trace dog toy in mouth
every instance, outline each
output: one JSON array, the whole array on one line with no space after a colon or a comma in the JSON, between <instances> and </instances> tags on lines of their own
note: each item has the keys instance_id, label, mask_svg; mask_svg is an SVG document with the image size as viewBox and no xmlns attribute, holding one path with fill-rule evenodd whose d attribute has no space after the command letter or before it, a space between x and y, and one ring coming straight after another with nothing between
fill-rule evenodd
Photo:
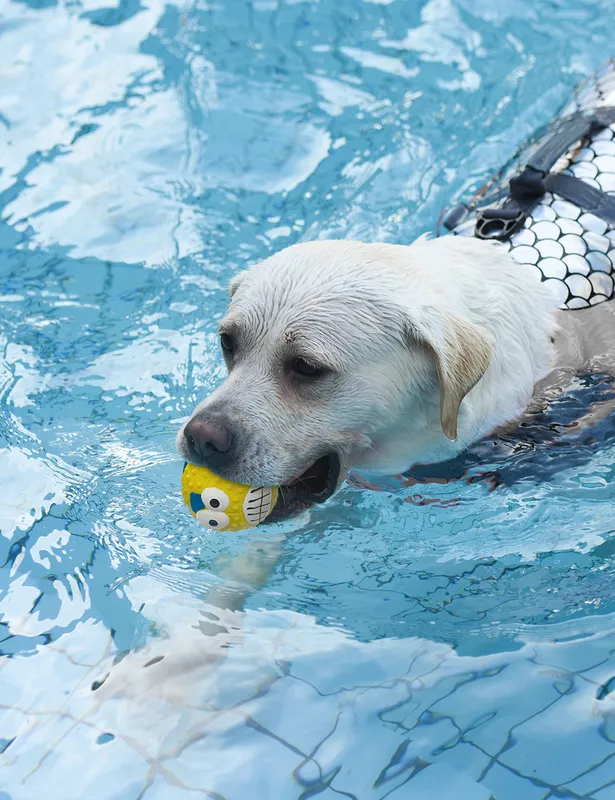
<instances>
[{"instance_id":1,"label":"dog toy in mouth","mask_svg":"<svg viewBox=\"0 0 615 800\"><path fill-rule=\"evenodd\" d=\"M214 530L238 531L258 525L271 513L278 499L278 487L256 487L235 483L216 475L207 468L187 463L184 467L182 478L182 496L191 513L202 526Z\"/></svg>"}]
</instances>

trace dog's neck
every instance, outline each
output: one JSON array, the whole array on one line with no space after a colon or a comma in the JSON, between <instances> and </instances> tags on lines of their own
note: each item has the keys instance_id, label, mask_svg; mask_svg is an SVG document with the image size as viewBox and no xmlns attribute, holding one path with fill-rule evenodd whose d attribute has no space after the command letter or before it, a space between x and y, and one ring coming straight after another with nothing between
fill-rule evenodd
<instances>
[{"instance_id":1,"label":"dog's neck","mask_svg":"<svg viewBox=\"0 0 615 800\"><path fill-rule=\"evenodd\" d=\"M446 279L453 284L447 293L455 299L455 311L489 332L493 342L493 353L487 371L461 403L458 419L458 437L454 442L446 438L440 424L440 385L437 379L410 395L402 416L386 429L376 431L372 437L372 449L363 453L353 466L358 469L381 472L400 472L417 463L433 463L453 458L468 446L506 423L519 417L530 404L535 386L551 371L554 356L555 304L549 292L531 276L529 281L524 270L512 260L504 250L482 242L477 249L473 267L483 258L488 261L489 283L470 280L463 271L447 270ZM429 242L424 245L432 247L437 243Z\"/></svg>"}]
</instances>

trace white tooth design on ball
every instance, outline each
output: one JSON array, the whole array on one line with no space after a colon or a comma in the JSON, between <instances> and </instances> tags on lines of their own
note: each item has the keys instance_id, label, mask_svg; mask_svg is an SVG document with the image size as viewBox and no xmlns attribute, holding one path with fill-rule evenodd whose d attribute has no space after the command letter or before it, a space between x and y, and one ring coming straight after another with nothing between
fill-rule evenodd
<instances>
[{"instance_id":1,"label":"white tooth design on ball","mask_svg":"<svg viewBox=\"0 0 615 800\"><path fill-rule=\"evenodd\" d=\"M611 243L607 237L591 231L585 232L584 238L590 250L596 250L605 253L609 250Z\"/></svg>"},{"instance_id":2,"label":"white tooth design on ball","mask_svg":"<svg viewBox=\"0 0 615 800\"><path fill-rule=\"evenodd\" d=\"M615 191L615 175L612 173L603 173L598 175L597 179L596 179L599 186L604 192L610 192Z\"/></svg>"},{"instance_id":3,"label":"white tooth design on ball","mask_svg":"<svg viewBox=\"0 0 615 800\"><path fill-rule=\"evenodd\" d=\"M608 155L613 155L613 145L611 141L607 141L601 140L594 136L591 147L597 156Z\"/></svg>"},{"instance_id":4,"label":"white tooth design on ball","mask_svg":"<svg viewBox=\"0 0 615 800\"><path fill-rule=\"evenodd\" d=\"M511 252L512 257L519 263L528 264L536 264L539 258L539 253L535 248L528 246L521 246L513 249Z\"/></svg>"},{"instance_id":5,"label":"white tooth design on ball","mask_svg":"<svg viewBox=\"0 0 615 800\"><path fill-rule=\"evenodd\" d=\"M558 199L553 202L552 207L558 217L577 220L581 212L577 206L567 201Z\"/></svg>"},{"instance_id":6,"label":"white tooth design on ball","mask_svg":"<svg viewBox=\"0 0 615 800\"><path fill-rule=\"evenodd\" d=\"M531 229L536 235L538 239L558 239L561 232L558 226L554 222L546 221L541 221L534 224Z\"/></svg>"},{"instance_id":7,"label":"white tooth design on ball","mask_svg":"<svg viewBox=\"0 0 615 800\"><path fill-rule=\"evenodd\" d=\"M573 297L568 301L567 306L570 309L574 309L585 308L589 305L588 301L577 297Z\"/></svg>"},{"instance_id":8,"label":"white tooth design on ball","mask_svg":"<svg viewBox=\"0 0 615 800\"><path fill-rule=\"evenodd\" d=\"M560 242L567 254L571 254L575 253L581 255L586 254L587 246L582 237L571 234L565 234L560 240Z\"/></svg>"},{"instance_id":9,"label":"white tooth design on ball","mask_svg":"<svg viewBox=\"0 0 615 800\"><path fill-rule=\"evenodd\" d=\"M571 275L564 281L569 288L572 294L577 297L581 297L588 300L592 293L592 286L588 279L584 276L575 274L576 275Z\"/></svg>"},{"instance_id":10,"label":"white tooth design on ball","mask_svg":"<svg viewBox=\"0 0 615 800\"><path fill-rule=\"evenodd\" d=\"M570 234L583 235L583 229L579 222L577 221L566 219L562 219L557 221L557 223L561 230L563 234Z\"/></svg>"},{"instance_id":11,"label":"white tooth design on ball","mask_svg":"<svg viewBox=\"0 0 615 800\"><path fill-rule=\"evenodd\" d=\"M546 279L552 278L562 280L566 274L566 268L564 264L560 259L554 258L544 258L539 261L538 266Z\"/></svg>"},{"instance_id":12,"label":"white tooth design on ball","mask_svg":"<svg viewBox=\"0 0 615 800\"><path fill-rule=\"evenodd\" d=\"M610 253L609 256L599 252L593 251L586 255L587 260L591 266L592 270L610 273L612 269L612 265L611 262L613 257Z\"/></svg>"},{"instance_id":13,"label":"white tooth design on ball","mask_svg":"<svg viewBox=\"0 0 615 800\"><path fill-rule=\"evenodd\" d=\"M610 156L600 155L595 158L594 161L600 172L615 173L615 156L611 155Z\"/></svg>"},{"instance_id":14,"label":"white tooth design on ball","mask_svg":"<svg viewBox=\"0 0 615 800\"><path fill-rule=\"evenodd\" d=\"M564 257L563 261L568 268L569 272L579 274L588 275L591 269L590 265L584 256L577 255L573 254L574 255L568 255Z\"/></svg>"},{"instance_id":15,"label":"white tooth design on ball","mask_svg":"<svg viewBox=\"0 0 615 800\"><path fill-rule=\"evenodd\" d=\"M554 279L549 279L544 281L544 285L551 291L556 299L562 306L566 303L569 293L568 288L563 281Z\"/></svg>"},{"instance_id":16,"label":"white tooth design on ball","mask_svg":"<svg viewBox=\"0 0 615 800\"><path fill-rule=\"evenodd\" d=\"M606 273L600 272L596 272L589 276L589 279L595 293L602 294L609 296L613 293L614 286L612 277Z\"/></svg>"},{"instance_id":17,"label":"white tooth design on ball","mask_svg":"<svg viewBox=\"0 0 615 800\"><path fill-rule=\"evenodd\" d=\"M549 206L541 203L532 211L532 218L534 222L546 221L553 222L556 218L556 212Z\"/></svg>"},{"instance_id":18,"label":"white tooth design on ball","mask_svg":"<svg viewBox=\"0 0 615 800\"><path fill-rule=\"evenodd\" d=\"M608 227L607 223L605 221L591 213L583 213L579 219L579 222L585 230L591 231L597 234L604 234Z\"/></svg>"},{"instance_id":19,"label":"white tooth design on ball","mask_svg":"<svg viewBox=\"0 0 615 800\"><path fill-rule=\"evenodd\" d=\"M560 243L552 239L547 239L539 241L535 245L535 247L543 258L548 258L561 259L564 254L564 249Z\"/></svg>"},{"instance_id":20,"label":"white tooth design on ball","mask_svg":"<svg viewBox=\"0 0 615 800\"><path fill-rule=\"evenodd\" d=\"M515 247L519 246L524 245L530 246L534 244L536 240L536 235L531 230L527 229L523 229L512 237L512 243Z\"/></svg>"},{"instance_id":21,"label":"white tooth design on ball","mask_svg":"<svg viewBox=\"0 0 615 800\"><path fill-rule=\"evenodd\" d=\"M273 491L271 487L251 487L244 500L242 507L246 521L252 525L257 525L267 517L271 510L273 502Z\"/></svg>"}]
</instances>

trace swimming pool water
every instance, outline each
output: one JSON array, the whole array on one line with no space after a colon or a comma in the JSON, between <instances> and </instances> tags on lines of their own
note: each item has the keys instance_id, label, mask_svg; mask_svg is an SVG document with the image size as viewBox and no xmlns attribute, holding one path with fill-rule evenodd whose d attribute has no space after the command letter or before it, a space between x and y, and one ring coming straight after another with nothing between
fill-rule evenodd
<instances>
[{"instance_id":1,"label":"swimming pool water","mask_svg":"<svg viewBox=\"0 0 615 800\"><path fill-rule=\"evenodd\" d=\"M354 798L358 800L546 800L550 798L615 799L615 449L612 416L589 431L550 441L561 426L611 390L601 377L581 381L519 440L481 443L447 470L463 478L446 484L383 480L376 491L349 484L328 503L296 521L246 534L207 534L182 508L174 436L179 423L224 375L215 334L233 272L289 243L323 236L407 241L432 228L442 208L486 180L536 128L549 121L576 82L613 54L613 0L221 0L185 2L6 0L0 7L0 487L0 799L94 800L274 800Z\"/></svg>"}]
</instances>

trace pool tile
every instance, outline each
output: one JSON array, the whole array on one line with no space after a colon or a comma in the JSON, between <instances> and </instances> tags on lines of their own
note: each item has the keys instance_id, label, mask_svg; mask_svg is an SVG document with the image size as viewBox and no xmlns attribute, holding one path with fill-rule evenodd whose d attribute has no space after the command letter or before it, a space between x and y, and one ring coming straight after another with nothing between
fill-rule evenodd
<instances>
[{"instance_id":1,"label":"pool tile","mask_svg":"<svg viewBox=\"0 0 615 800\"><path fill-rule=\"evenodd\" d=\"M590 769L584 774L566 784L564 788L568 789L582 795L595 793L604 785L615 781L615 753L603 762Z\"/></svg>"},{"instance_id":2,"label":"pool tile","mask_svg":"<svg viewBox=\"0 0 615 800\"><path fill-rule=\"evenodd\" d=\"M316 749L321 741L334 731L339 710L338 703L335 698L323 697L312 687L304 682L292 677L285 677L272 684L265 695L248 701L242 705L242 711L251 716L254 720L303 752L308 753ZM301 724L297 724L297 709L310 709L310 713L303 717Z\"/></svg>"},{"instance_id":3,"label":"pool tile","mask_svg":"<svg viewBox=\"0 0 615 800\"><path fill-rule=\"evenodd\" d=\"M491 760L489 756L480 749L469 743L462 741L458 741L451 746L438 753L433 753L434 762L438 764L443 763L471 777L477 781L489 764Z\"/></svg>"},{"instance_id":4,"label":"pool tile","mask_svg":"<svg viewBox=\"0 0 615 800\"><path fill-rule=\"evenodd\" d=\"M568 642L531 642L536 652L535 659L537 663L558 667L573 672L577 672L598 669L601 662L611 656L610 645L608 639L588 636L586 639L578 639Z\"/></svg>"},{"instance_id":5,"label":"pool tile","mask_svg":"<svg viewBox=\"0 0 615 800\"><path fill-rule=\"evenodd\" d=\"M375 737L369 721L371 715L364 717L355 711L354 702L345 703L340 711L335 728L330 735L312 755L315 761L326 775L336 773L331 785L339 791L360 796L368 791L368 787L381 786L383 794L403 782L412 770L415 759L414 753L408 753L406 748L408 737L386 728L380 728ZM401 754L396 764L391 764L395 754ZM370 797L378 794L375 788Z\"/></svg>"},{"instance_id":6,"label":"pool tile","mask_svg":"<svg viewBox=\"0 0 615 800\"><path fill-rule=\"evenodd\" d=\"M401 676L406 676L410 679L434 668L450 652L450 648L437 645L426 652L419 640L408 639L394 646L387 640L372 642L372 647L367 649L349 638L336 645L335 658L323 659L320 651L307 653L293 662L292 674L308 682L323 694L331 694L356 687L377 685Z\"/></svg>"},{"instance_id":7,"label":"pool tile","mask_svg":"<svg viewBox=\"0 0 615 800\"><path fill-rule=\"evenodd\" d=\"M205 800L203 793L199 791L193 791L167 781L162 776L157 776L151 786L144 792L142 800Z\"/></svg>"},{"instance_id":8,"label":"pool tile","mask_svg":"<svg viewBox=\"0 0 615 800\"><path fill-rule=\"evenodd\" d=\"M204 792L213 791L229 800L267 800L271 798L291 798L299 793L293 774L302 761L302 756L271 736L249 727L240 715L226 715L218 723L218 731L206 726L200 739L187 745L174 759L165 763L165 769L186 787Z\"/></svg>"},{"instance_id":9,"label":"pool tile","mask_svg":"<svg viewBox=\"0 0 615 800\"><path fill-rule=\"evenodd\" d=\"M592 768L614 752L614 745L601 735L600 727L603 721L601 715L595 713L593 687L577 678L575 689L515 728L511 738L511 746L499 756L499 761L522 774L536 776L553 785L568 783L581 773Z\"/></svg>"},{"instance_id":10,"label":"pool tile","mask_svg":"<svg viewBox=\"0 0 615 800\"><path fill-rule=\"evenodd\" d=\"M486 787L477 783L463 773L445 765L431 764L419 772L409 781L389 795L390 800L442 800L492 800L496 800L491 791Z\"/></svg>"},{"instance_id":11,"label":"pool tile","mask_svg":"<svg viewBox=\"0 0 615 800\"><path fill-rule=\"evenodd\" d=\"M465 739L475 744L491 755L495 756L508 740L511 728L518 725L560 697L560 693L553 687L554 679L532 663L517 658L503 669L490 675L476 674L475 679L466 682L457 690L435 703L434 711L453 716L464 733ZM520 685L524 686L522 694L517 690Z\"/></svg>"},{"instance_id":12,"label":"pool tile","mask_svg":"<svg viewBox=\"0 0 615 800\"><path fill-rule=\"evenodd\" d=\"M137 797L145 785L149 765L137 752L121 739L114 738L101 744L97 743L101 732L81 724L73 726L67 734L48 753L37 768L23 779L24 791L23 799L46 796L50 786L61 787L63 800L117 800L121 797ZM17 794L14 800L23 800Z\"/></svg>"},{"instance_id":13,"label":"pool tile","mask_svg":"<svg viewBox=\"0 0 615 800\"><path fill-rule=\"evenodd\" d=\"M62 653L41 646L35 656L27 658L19 656L8 660L1 673L0 688L0 704L17 707L23 711L39 713L53 713L60 709L70 696L70 692L83 681L91 671L91 667L73 663ZM45 675L45 680L41 682L41 675Z\"/></svg>"},{"instance_id":14,"label":"pool tile","mask_svg":"<svg viewBox=\"0 0 615 800\"><path fill-rule=\"evenodd\" d=\"M435 719L418 726L411 731L397 730L381 727L375 736L372 722L383 708L387 707L387 698L381 694L369 703L369 691L357 696L350 711L341 713L335 730L330 737L314 755L315 760L328 772L334 769L340 769L332 785L336 788L361 797L367 785L373 786L375 797L405 783L411 775L425 763L432 761L446 748L456 746L460 734L451 719ZM442 759L437 765L447 769L452 768ZM388 702L395 702L396 696L392 691Z\"/></svg>"},{"instance_id":15,"label":"pool tile","mask_svg":"<svg viewBox=\"0 0 615 800\"><path fill-rule=\"evenodd\" d=\"M19 787L24 789L24 798L36 796L29 787L23 788L29 778L49 756L56 746L75 726L74 720L58 715L24 715L22 724L18 728L13 742L0 758L2 777L2 785L11 788L12 793ZM14 800L21 800L17 796Z\"/></svg>"},{"instance_id":16,"label":"pool tile","mask_svg":"<svg viewBox=\"0 0 615 800\"><path fill-rule=\"evenodd\" d=\"M480 782L489 789L497 800L542 800L550 790L544 785L537 785L527 778L520 776L513 771L496 762L494 762Z\"/></svg>"}]
</instances>

